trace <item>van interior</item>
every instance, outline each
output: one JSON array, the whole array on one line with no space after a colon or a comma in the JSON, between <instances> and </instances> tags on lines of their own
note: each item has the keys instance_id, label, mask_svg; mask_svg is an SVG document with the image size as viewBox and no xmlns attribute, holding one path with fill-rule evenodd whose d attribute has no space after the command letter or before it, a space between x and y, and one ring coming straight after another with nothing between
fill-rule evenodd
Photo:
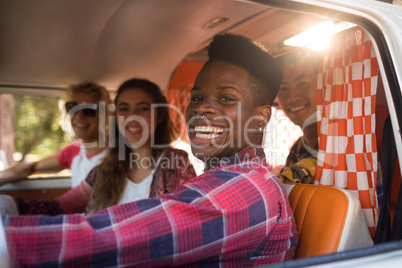
<instances>
[{"instance_id":1,"label":"van interior","mask_svg":"<svg viewBox=\"0 0 402 268\"><path fill-rule=\"evenodd\" d=\"M369 59L372 73L376 65L377 74L370 76L372 92L365 99L371 98L372 149L368 154L373 160L371 170L365 170L371 180L371 190L377 191L381 198L372 201L380 214L382 205L389 202L389 217L392 222L397 206L401 177L399 144L400 134L395 126L402 123L402 103L400 84L395 66L387 45L387 38L373 22L360 14L332 9L329 5L316 5L300 1L166 0L162 1L154 0L86 0L82 1L44 0L35 1L13 0L2 0L0 4L0 39L0 170L19 162L35 161L48 155L54 154L68 143L63 130L61 107L63 93L68 85L85 81L94 81L105 86L113 96L120 83L134 77L149 79L162 88L170 103L183 112L189 100L189 92L197 74L207 59L206 49L214 34L228 32L243 35L267 46L274 57L279 57L302 47L325 51L325 56L333 56L328 50L331 45L340 46L346 33L352 31L356 39L369 42L370 56L361 61L363 65ZM288 190L297 219L300 223L299 236L309 237L296 255L298 259L321 257L289 266L274 266L279 267L299 267L307 264L311 265L340 259L339 251L351 250L350 256L367 256L374 248L372 238L375 232L369 236L365 217L368 213L360 208L359 190L347 191L326 187L291 185ZM8 195L41 200L55 198L70 189L69 174L68 170L59 173L35 174L27 180L1 186L0 190ZM303 132L284 116L279 107L274 106L275 113L270 125L266 128L265 149L271 156L266 158L278 172L282 166L292 144ZM321 221L318 214L327 209L332 194L341 200L334 207L342 216ZM397 134L394 142L384 147L384 139L389 141L389 136L383 137L386 121L391 116L391 134ZM172 115L177 128L185 133L185 122L177 116ZM344 227L349 211L355 218L353 227ZM185 135L176 146L185 149L191 154ZM390 160L395 165L383 163L383 158L391 155L394 147L395 158ZM202 172L202 163L194 158L197 172ZM296 37L308 30L313 32L297 41ZM390 248L401 248L401 243L386 244ZM315 239L323 238L322 244L313 243ZM380 174L383 178L382 182L374 182ZM322 101L321 106L324 110L329 103ZM344 230L350 238L341 238ZM365 245L365 251L355 251ZM328 243L328 247L323 251L323 244ZM327 174L324 166L320 172ZM340 208L344 200L346 208Z\"/></svg>"}]
</instances>

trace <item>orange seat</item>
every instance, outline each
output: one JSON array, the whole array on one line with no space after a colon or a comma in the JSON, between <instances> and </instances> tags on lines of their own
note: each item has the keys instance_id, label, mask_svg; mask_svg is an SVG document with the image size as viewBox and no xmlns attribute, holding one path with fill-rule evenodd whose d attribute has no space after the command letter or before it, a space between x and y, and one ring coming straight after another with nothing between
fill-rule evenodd
<instances>
[{"instance_id":1,"label":"orange seat","mask_svg":"<svg viewBox=\"0 0 402 268\"><path fill-rule=\"evenodd\" d=\"M366 247L373 245L361 207L359 200L353 195L345 190L321 185L301 184L285 184L289 197L290 205L293 211L297 227L299 241L296 251L296 258L302 258Z\"/></svg>"}]
</instances>

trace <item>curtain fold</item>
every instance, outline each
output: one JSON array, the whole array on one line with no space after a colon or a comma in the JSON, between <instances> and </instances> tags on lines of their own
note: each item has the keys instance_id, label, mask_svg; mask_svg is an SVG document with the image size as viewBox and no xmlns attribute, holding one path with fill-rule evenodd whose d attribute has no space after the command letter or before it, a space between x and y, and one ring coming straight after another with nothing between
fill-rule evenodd
<instances>
[{"instance_id":1,"label":"curtain fold","mask_svg":"<svg viewBox=\"0 0 402 268\"><path fill-rule=\"evenodd\" d=\"M320 67L318 78L318 125L319 147L317 162L316 184L327 185L349 190L359 198L371 235L374 236L378 217L376 189L377 163L377 148L375 130L375 109L378 74L378 64L371 42L362 29L355 27L335 35L331 44L331 48L326 51Z\"/></svg>"},{"instance_id":2,"label":"curtain fold","mask_svg":"<svg viewBox=\"0 0 402 268\"><path fill-rule=\"evenodd\" d=\"M189 84L178 88L170 88L167 92L166 97L169 104L174 106L176 109L169 109L169 114L173 124L180 134L180 139L188 143L189 143L187 132L186 122L185 117L185 111L188 104L190 100L190 94L193 84Z\"/></svg>"},{"instance_id":3,"label":"curtain fold","mask_svg":"<svg viewBox=\"0 0 402 268\"><path fill-rule=\"evenodd\" d=\"M205 63L201 61L183 60L177 67L171 79L166 93L166 97L169 104L173 106L169 110L169 114L171 118L172 122L180 134L180 140L189 143L187 132L185 116L185 111L188 104L190 100L190 93L193 86L195 80L199 72Z\"/></svg>"}]
</instances>

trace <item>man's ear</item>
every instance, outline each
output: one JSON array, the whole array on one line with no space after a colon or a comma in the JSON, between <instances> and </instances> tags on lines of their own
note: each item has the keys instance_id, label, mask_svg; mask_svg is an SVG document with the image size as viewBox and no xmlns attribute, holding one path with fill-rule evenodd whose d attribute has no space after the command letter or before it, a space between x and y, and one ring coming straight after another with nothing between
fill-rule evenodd
<instances>
[{"instance_id":1,"label":"man's ear","mask_svg":"<svg viewBox=\"0 0 402 268\"><path fill-rule=\"evenodd\" d=\"M271 106L269 105L266 105L258 107L258 112L259 118L257 124L258 122L258 126L264 128L268 123L270 119L271 115Z\"/></svg>"}]
</instances>

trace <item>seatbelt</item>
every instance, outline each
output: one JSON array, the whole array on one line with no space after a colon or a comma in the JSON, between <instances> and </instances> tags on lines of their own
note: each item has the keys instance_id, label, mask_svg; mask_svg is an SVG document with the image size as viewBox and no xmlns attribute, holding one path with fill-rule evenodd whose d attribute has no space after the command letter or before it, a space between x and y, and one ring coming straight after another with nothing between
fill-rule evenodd
<instances>
[{"instance_id":1,"label":"seatbelt","mask_svg":"<svg viewBox=\"0 0 402 268\"><path fill-rule=\"evenodd\" d=\"M397 201L393 222L391 227L391 198L393 177L396 159L396 147L390 117L388 116L385 121L383 130L382 145L382 160L384 193L379 218L375 235L373 240L375 244L380 243L397 240L401 240L402 236L402 201L401 188L400 188Z\"/></svg>"}]
</instances>

